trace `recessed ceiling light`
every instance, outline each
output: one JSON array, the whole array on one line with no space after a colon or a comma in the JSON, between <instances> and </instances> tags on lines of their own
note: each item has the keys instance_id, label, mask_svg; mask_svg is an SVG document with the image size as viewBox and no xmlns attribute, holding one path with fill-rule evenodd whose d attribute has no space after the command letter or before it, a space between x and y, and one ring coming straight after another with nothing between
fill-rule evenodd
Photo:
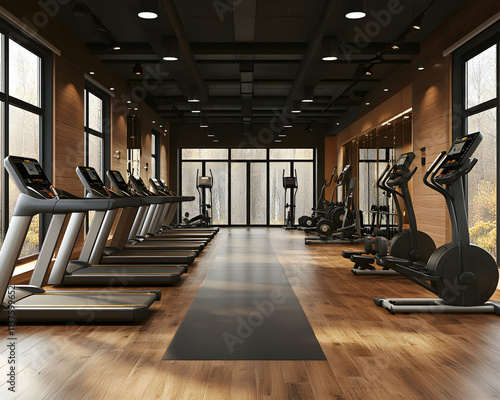
<instances>
[{"instance_id":1,"label":"recessed ceiling light","mask_svg":"<svg viewBox=\"0 0 500 400\"><path fill-rule=\"evenodd\" d=\"M366 102L365 105L368 106L370 105L370 102Z\"/></svg>"},{"instance_id":2,"label":"recessed ceiling light","mask_svg":"<svg viewBox=\"0 0 500 400\"><path fill-rule=\"evenodd\" d=\"M138 13L138 17L144 19L156 19L158 16L158 0L141 0L140 3L140 10Z\"/></svg>"},{"instance_id":3,"label":"recessed ceiling light","mask_svg":"<svg viewBox=\"0 0 500 400\"><path fill-rule=\"evenodd\" d=\"M121 49L121 46L117 45L115 45L114 47L113 45L113 50L117 51Z\"/></svg>"},{"instance_id":4,"label":"recessed ceiling light","mask_svg":"<svg viewBox=\"0 0 500 400\"><path fill-rule=\"evenodd\" d=\"M213 134L209 134L206 136L211 137L215 137L215 135Z\"/></svg>"},{"instance_id":5,"label":"recessed ceiling light","mask_svg":"<svg viewBox=\"0 0 500 400\"><path fill-rule=\"evenodd\" d=\"M155 121L153 119L152 124L155 124Z\"/></svg>"},{"instance_id":6,"label":"recessed ceiling light","mask_svg":"<svg viewBox=\"0 0 500 400\"><path fill-rule=\"evenodd\" d=\"M350 0L344 2L345 17L348 19L360 19L365 17L366 15L366 1L364 0Z\"/></svg>"},{"instance_id":7,"label":"recessed ceiling light","mask_svg":"<svg viewBox=\"0 0 500 400\"><path fill-rule=\"evenodd\" d=\"M339 126L340 124L340 122L337 122L336 125Z\"/></svg>"},{"instance_id":8,"label":"recessed ceiling light","mask_svg":"<svg viewBox=\"0 0 500 400\"><path fill-rule=\"evenodd\" d=\"M94 75L95 73L95 71L91 70L89 73L90 75Z\"/></svg>"},{"instance_id":9,"label":"recessed ceiling light","mask_svg":"<svg viewBox=\"0 0 500 400\"><path fill-rule=\"evenodd\" d=\"M277 136L282 137L286 137L286 134L280 134Z\"/></svg>"},{"instance_id":10,"label":"recessed ceiling light","mask_svg":"<svg viewBox=\"0 0 500 400\"><path fill-rule=\"evenodd\" d=\"M213 141L214 143L218 143L220 141L218 139L214 139Z\"/></svg>"},{"instance_id":11,"label":"recessed ceiling light","mask_svg":"<svg viewBox=\"0 0 500 400\"><path fill-rule=\"evenodd\" d=\"M277 143L281 143L282 141L279 139L277 139L273 142Z\"/></svg>"},{"instance_id":12,"label":"recessed ceiling light","mask_svg":"<svg viewBox=\"0 0 500 400\"><path fill-rule=\"evenodd\" d=\"M139 12L138 15L140 18L145 19L156 19L158 16L159 15L153 12L143 11L145 12Z\"/></svg>"},{"instance_id":13,"label":"recessed ceiling light","mask_svg":"<svg viewBox=\"0 0 500 400\"><path fill-rule=\"evenodd\" d=\"M137 75L142 75L143 73L143 68L140 63L136 63L133 68L133 73Z\"/></svg>"},{"instance_id":14,"label":"recessed ceiling light","mask_svg":"<svg viewBox=\"0 0 500 400\"><path fill-rule=\"evenodd\" d=\"M388 88L384 88L383 90L384 92L388 92L390 90Z\"/></svg>"},{"instance_id":15,"label":"recessed ceiling light","mask_svg":"<svg viewBox=\"0 0 500 400\"><path fill-rule=\"evenodd\" d=\"M109 90L110 89L112 91L116 90L115 89L114 86L110 86Z\"/></svg>"},{"instance_id":16,"label":"recessed ceiling light","mask_svg":"<svg viewBox=\"0 0 500 400\"><path fill-rule=\"evenodd\" d=\"M394 50L400 50L400 48L401 48L399 43L393 43L391 47Z\"/></svg>"}]
</instances>

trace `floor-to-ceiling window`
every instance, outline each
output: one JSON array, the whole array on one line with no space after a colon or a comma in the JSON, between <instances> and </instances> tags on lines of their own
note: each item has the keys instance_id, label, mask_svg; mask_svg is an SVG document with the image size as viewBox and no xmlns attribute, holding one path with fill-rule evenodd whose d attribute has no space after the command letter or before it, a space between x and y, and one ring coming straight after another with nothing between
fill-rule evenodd
<instances>
[{"instance_id":1,"label":"floor-to-ceiling window","mask_svg":"<svg viewBox=\"0 0 500 400\"><path fill-rule=\"evenodd\" d=\"M51 172L48 154L51 148L50 121L47 116L50 108L50 88L51 82L49 53L36 44L25 38L19 42L14 30L0 24L0 131L1 155L2 159L8 155L15 155L39 159L50 177ZM1 196L0 206L1 212L1 243L5 235L19 194L19 191L4 169L0 174ZM24 257L38 253L41 241L41 218L37 215L32 222L20 256Z\"/></svg>"},{"instance_id":2,"label":"floor-to-ceiling window","mask_svg":"<svg viewBox=\"0 0 500 400\"><path fill-rule=\"evenodd\" d=\"M182 194L195 196L195 201L182 204L182 213L188 212L191 217L199 213L199 200L200 194L196 188L197 176L213 176L212 216L215 225L283 225L284 219L285 192L282 179L283 175L297 174L299 185L296 197L296 217L306 214L310 214L315 194L315 159L313 149L181 149L181 186Z\"/></svg>"},{"instance_id":3,"label":"floor-to-ceiling window","mask_svg":"<svg viewBox=\"0 0 500 400\"><path fill-rule=\"evenodd\" d=\"M475 154L478 162L468 176L467 185L469 226L471 242L481 246L487 250L498 260L499 239L497 231L498 221L498 209L499 196L497 188L500 174L498 166L499 142L497 138L499 130L499 93L500 71L499 65L500 55L500 22L496 24L454 52L454 68L453 86L454 110L453 127L454 137L479 131L483 134L483 140Z\"/></svg>"}]
</instances>

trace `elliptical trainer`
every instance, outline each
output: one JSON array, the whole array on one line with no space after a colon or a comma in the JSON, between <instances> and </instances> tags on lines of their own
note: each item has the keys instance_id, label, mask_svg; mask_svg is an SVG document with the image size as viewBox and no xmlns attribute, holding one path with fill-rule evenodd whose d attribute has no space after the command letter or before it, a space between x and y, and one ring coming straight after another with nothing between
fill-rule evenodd
<instances>
[{"instance_id":1,"label":"elliptical trainer","mask_svg":"<svg viewBox=\"0 0 500 400\"><path fill-rule=\"evenodd\" d=\"M199 196L199 214L189 220L189 214L187 211L183 220L185 224L181 227L206 227L211 226L212 220L212 198L213 176L211 168L210 171L210 176L200 176L198 168L196 179L196 186Z\"/></svg>"},{"instance_id":2,"label":"elliptical trainer","mask_svg":"<svg viewBox=\"0 0 500 400\"><path fill-rule=\"evenodd\" d=\"M500 303L487 302L497 288L499 277L498 267L492 255L482 248L470 243L464 181L464 177L470 172L477 162L476 158L470 160L482 139L482 134L477 132L456 139L448 152L441 152L424 176L424 183L445 197L451 221L452 233L452 241L438 248L425 263L388 256L376 259L379 265L388 266L438 296L439 299L398 299L374 298L376 306L385 307L391 313L428 312L451 313L495 313L500 316Z\"/></svg>"},{"instance_id":3,"label":"elliptical trainer","mask_svg":"<svg viewBox=\"0 0 500 400\"><path fill-rule=\"evenodd\" d=\"M412 151L401 155L380 183L380 186L394 195L402 197L408 214L409 222L409 229L402 230L402 220L403 216L402 211L397 200L395 201L398 214L398 226L400 230L391 240L389 255L393 257L411 260L413 262L417 262L426 263L433 252L436 250L436 246L432 238L424 232L418 230L412 201L408 184L418 167L416 167L410 170L415 155ZM398 274L392 269L385 265L382 270L376 270L372 264L377 256L382 257L387 256L387 239L379 236L375 240L376 249L372 253L375 257L365 255L352 254L350 257L351 261L355 262L355 267L350 271L357 275L385 275ZM372 249L372 238L365 239L365 250ZM401 192L396 189L396 187L400 188Z\"/></svg>"},{"instance_id":4,"label":"elliptical trainer","mask_svg":"<svg viewBox=\"0 0 500 400\"><path fill-rule=\"evenodd\" d=\"M285 176L285 171L283 168L283 186L285 190L284 203L285 201L284 212L284 218L285 224L284 228L288 230L291 229L296 229L295 220L295 212L296 206L295 202L296 198L296 194L298 190L298 186L297 171L295 170L295 176ZM287 202L287 194L289 191L290 203Z\"/></svg>"},{"instance_id":5,"label":"elliptical trainer","mask_svg":"<svg viewBox=\"0 0 500 400\"><path fill-rule=\"evenodd\" d=\"M307 228L314 228L319 220L326 216L327 208L324 206L332 203L335 191L336 185L333 190L332 195L330 202L323 200L324 193L326 188L330 187L333 180L337 183L337 179L334 178L337 167L334 168L329 181L325 179L316 204L316 207L312 209L312 215L310 216L304 215L298 218L298 222L300 227Z\"/></svg>"}]
</instances>

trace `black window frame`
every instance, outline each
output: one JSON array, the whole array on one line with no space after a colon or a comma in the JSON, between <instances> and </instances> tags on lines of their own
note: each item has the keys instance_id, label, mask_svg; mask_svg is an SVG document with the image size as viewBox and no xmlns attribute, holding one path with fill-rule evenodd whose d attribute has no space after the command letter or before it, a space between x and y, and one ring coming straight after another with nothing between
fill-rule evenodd
<instances>
[{"instance_id":1,"label":"black window frame","mask_svg":"<svg viewBox=\"0 0 500 400\"><path fill-rule=\"evenodd\" d=\"M453 140L467 134L467 118L482 112L492 109L496 107L497 111L497 138L500 134L500 24L500 20L480 33L453 52L452 65L452 98L453 102L452 113L452 136ZM467 102L466 95L467 97L466 63L471 59L485 50L497 44L497 89L496 98L492 99L468 109L466 107ZM500 203L500 192L498 188L500 181L500 140L497 140L497 219L497 265L500 265L500 237L498 229L500 225L500 214L498 211L498 206ZM466 189L466 206L468 206L467 189L467 179L465 179Z\"/></svg>"},{"instance_id":2,"label":"black window frame","mask_svg":"<svg viewBox=\"0 0 500 400\"><path fill-rule=\"evenodd\" d=\"M266 148L266 159L232 159L231 150L233 148L219 147L216 149L221 149L228 150L228 157L224 159L183 159L182 154L183 148L178 149L179 171L178 181L179 183L179 191L182 196L182 167L183 163L198 162L202 164L201 174L206 176L209 172L206 167L206 163L213 162L226 162L228 166L228 223L224 225L220 224L219 226L239 227L282 227L282 224L270 224L270 166L274 162L280 162L289 163L291 172L295 170L295 163L312 163L313 171L313 190L311 194L313 207L315 205L317 194L317 166L318 160L316 148L308 147L298 147L293 149L305 149L312 150L312 159L283 159L270 157L270 148ZM231 166L233 162L236 163L247 163L247 224L232 224L231 219L231 204ZM257 163L266 164L266 224L250 224L250 166ZM182 202L178 210L178 215L183 215ZM202 148L212 150L216 148ZM296 221L300 216L296 214Z\"/></svg>"},{"instance_id":3,"label":"black window frame","mask_svg":"<svg viewBox=\"0 0 500 400\"><path fill-rule=\"evenodd\" d=\"M153 146L151 146L152 151L151 154L151 158L155 160L155 167L154 174L152 174L152 176L158 179L160 179L160 145L161 133L154 129L152 129L151 136L151 141L155 140L154 153L153 152Z\"/></svg>"},{"instance_id":4,"label":"black window frame","mask_svg":"<svg viewBox=\"0 0 500 400\"><path fill-rule=\"evenodd\" d=\"M110 95L97 87L90 82L86 80L84 88L84 104L86 105L84 115L84 162L86 166L88 166L89 160L89 135L93 135L102 139L103 146L101 159L102 171L97 171L106 185L109 186L108 178L106 177L106 173L110 168L110 123L111 119L110 110ZM88 105L89 93L90 93L102 100L103 107L102 110L102 132L97 131L89 127L89 118Z\"/></svg>"},{"instance_id":5,"label":"black window frame","mask_svg":"<svg viewBox=\"0 0 500 400\"><path fill-rule=\"evenodd\" d=\"M33 38L29 36L4 18L0 16L0 32L3 42L1 47L3 63L3 69L0 68L0 72L3 76L4 82L4 92L0 91L0 102L3 106L2 135L0 146L0 155L3 160L8 155L9 141L9 106L13 106L38 115L40 119L39 142L39 153L38 160L48 177L52 177L52 146L53 142L52 97L53 78L52 73L53 59L52 52ZM9 90L9 38L40 58L40 106L36 106L10 95ZM1 234L3 239L8 229L9 223L9 176L5 168L1 168L2 179L0 201L2 202L1 223ZM42 213L39 224L39 249L42 245L50 222L50 217ZM19 260L20 263L28 262L36 258L37 254L24 257Z\"/></svg>"}]
</instances>

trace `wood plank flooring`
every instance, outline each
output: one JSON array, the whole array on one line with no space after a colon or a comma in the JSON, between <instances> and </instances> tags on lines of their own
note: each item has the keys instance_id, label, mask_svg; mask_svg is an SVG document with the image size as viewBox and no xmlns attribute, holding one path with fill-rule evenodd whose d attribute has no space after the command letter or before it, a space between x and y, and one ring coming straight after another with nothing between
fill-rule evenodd
<instances>
[{"instance_id":1,"label":"wood plank flooring","mask_svg":"<svg viewBox=\"0 0 500 400\"><path fill-rule=\"evenodd\" d=\"M71 324L43 326L33 325L17 326L17 391L15 395L9 394L5 380L7 369L7 328L3 327L0 364L0 399L35 399L311 399L500 399L500 317L492 315L392 315L372 303L375 296L412 297L430 297L426 291L401 277L369 277L355 276L350 273L351 263L341 257L341 250L359 246L305 246L303 232L267 229L273 247L327 357L326 361L161 361L162 357L224 241L228 230L222 229L213 242L185 276L182 284L162 289L162 300L153 305L150 317L141 324L129 325L75 326ZM498 290L492 300L500 301Z\"/></svg>"}]
</instances>

